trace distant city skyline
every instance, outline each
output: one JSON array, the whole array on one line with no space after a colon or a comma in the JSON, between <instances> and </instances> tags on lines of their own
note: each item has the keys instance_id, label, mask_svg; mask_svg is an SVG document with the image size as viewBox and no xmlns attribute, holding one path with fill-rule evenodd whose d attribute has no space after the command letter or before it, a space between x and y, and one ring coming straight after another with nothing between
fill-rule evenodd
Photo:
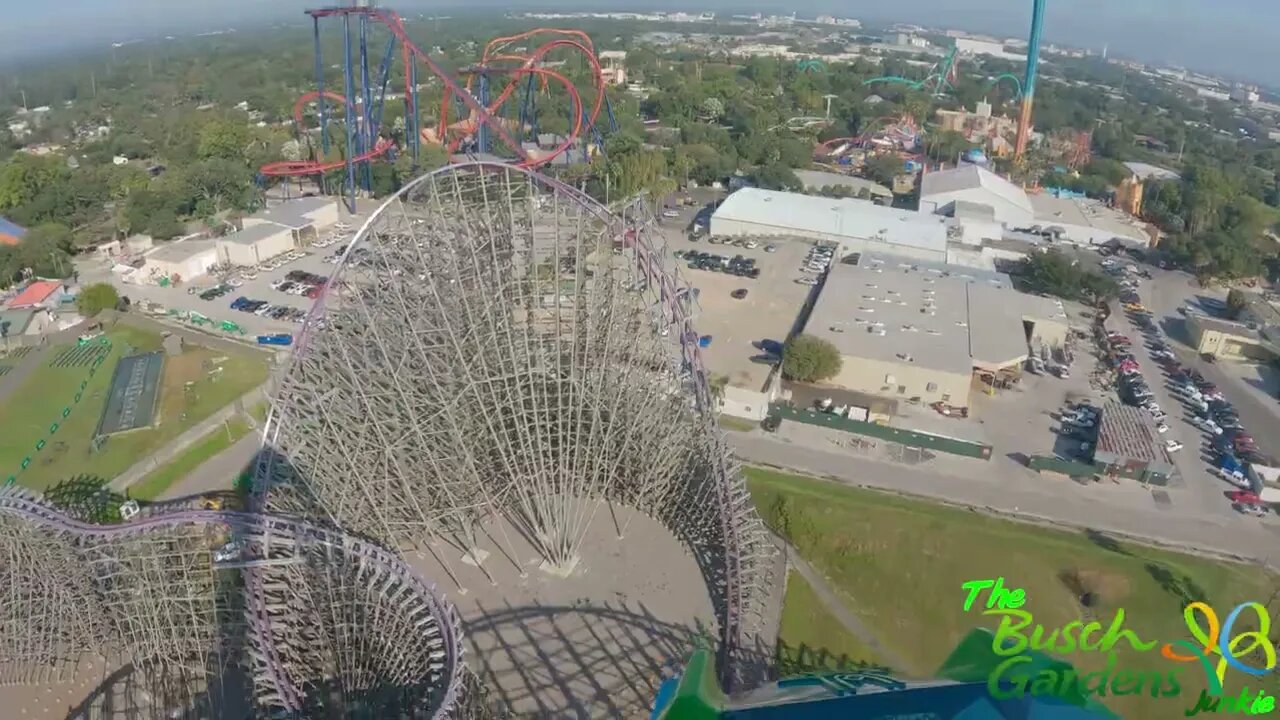
<instances>
[{"instance_id":1,"label":"distant city skyline","mask_svg":"<svg viewBox=\"0 0 1280 720\"><path fill-rule=\"evenodd\" d=\"M1099 50L1108 45L1111 54L1154 64L1174 65L1280 88L1280 3L1264 4L1248 0L1048 0L1045 41ZM188 0L60 0L56 3L22 3L8 10L0 35L0 58L55 52L174 31L234 27L247 31L255 24L300 17L306 7L340 4L340 0L272 0L221 0L215 4ZM826 13L875 24L902 23L952 28L1007 37L1026 37L1032 0L897 0L890 4L860 0L837 3L821 0L803 9L807 18ZM568 0L564 3L478 0L463 5L456 1L389 0L388 5L406 12L561 10L580 11L712 10L723 15L757 12L782 14L790 11L775 0L737 0L729 6L721 0L638 0L614 4L584 0Z\"/></svg>"}]
</instances>

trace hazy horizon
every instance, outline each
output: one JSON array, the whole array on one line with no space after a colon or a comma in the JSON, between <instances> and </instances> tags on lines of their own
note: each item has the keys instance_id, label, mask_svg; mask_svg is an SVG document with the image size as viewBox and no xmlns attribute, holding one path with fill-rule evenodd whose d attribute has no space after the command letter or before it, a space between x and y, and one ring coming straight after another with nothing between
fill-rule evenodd
<instances>
[{"instance_id":1,"label":"hazy horizon","mask_svg":"<svg viewBox=\"0 0 1280 720\"><path fill-rule=\"evenodd\" d=\"M1045 41L1099 50L1106 44L1112 56L1123 56L1149 63L1174 65L1280 87L1280 50L1276 42L1280 25L1280 3L1264 7L1245 0L1048 0ZM246 31L254 25L301 17L304 8L335 4L302 0L275 0L265 7L261 0L222 0L215 4L178 0L61 0L57 3L20 5L8 11L0 35L0 56L37 55L40 51L63 52L72 47L119 42L155 34L235 27ZM890 5L859 0L843 3L820 0L804 10L808 16L828 13L878 24L900 22L1017 37L1028 35L1031 0L898 0ZM393 0L387 5L406 12L438 11L605 10L712 10L725 15L752 12L784 12L777 0L740 0L729 5L715 0L639 0L618 4L573 0L560 3L481 0L466 3Z\"/></svg>"}]
</instances>

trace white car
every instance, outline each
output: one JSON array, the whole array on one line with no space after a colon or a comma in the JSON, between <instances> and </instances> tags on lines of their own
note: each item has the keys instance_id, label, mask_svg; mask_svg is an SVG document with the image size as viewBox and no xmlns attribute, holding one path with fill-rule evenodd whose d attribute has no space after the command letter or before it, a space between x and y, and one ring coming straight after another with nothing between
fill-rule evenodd
<instances>
[{"instance_id":1,"label":"white car","mask_svg":"<svg viewBox=\"0 0 1280 720\"><path fill-rule=\"evenodd\" d=\"M1165 444L1166 451L1171 452L1177 452L1183 448L1183 444L1175 440L1168 440Z\"/></svg>"},{"instance_id":2,"label":"white car","mask_svg":"<svg viewBox=\"0 0 1280 720\"><path fill-rule=\"evenodd\" d=\"M1192 422L1197 427L1214 435L1221 435L1224 430L1210 419L1198 418Z\"/></svg>"},{"instance_id":3,"label":"white car","mask_svg":"<svg viewBox=\"0 0 1280 720\"><path fill-rule=\"evenodd\" d=\"M795 282L799 284L810 286L816 286L819 282L816 278L810 277L803 277L795 279Z\"/></svg>"},{"instance_id":4,"label":"white car","mask_svg":"<svg viewBox=\"0 0 1280 720\"><path fill-rule=\"evenodd\" d=\"M1156 429L1157 433L1162 434L1169 432L1169 426L1162 422L1161 422L1156 425Z\"/></svg>"},{"instance_id":5,"label":"white car","mask_svg":"<svg viewBox=\"0 0 1280 720\"><path fill-rule=\"evenodd\" d=\"M678 211L674 210L664 210L662 214L663 218L677 218L679 215Z\"/></svg>"}]
</instances>

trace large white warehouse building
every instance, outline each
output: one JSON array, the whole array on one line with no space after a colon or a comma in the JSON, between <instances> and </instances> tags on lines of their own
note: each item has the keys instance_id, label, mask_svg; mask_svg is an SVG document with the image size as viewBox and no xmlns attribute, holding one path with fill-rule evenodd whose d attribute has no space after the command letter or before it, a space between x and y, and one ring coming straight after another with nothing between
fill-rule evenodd
<instances>
[{"instance_id":1,"label":"large white warehouse building","mask_svg":"<svg viewBox=\"0 0 1280 720\"><path fill-rule=\"evenodd\" d=\"M717 208L710 221L710 233L714 236L787 236L839 243L842 252L886 252L897 256L946 263L948 232L947 218L939 216L880 206L868 201L853 199L834 199L754 188L744 188L733 193Z\"/></svg>"}]
</instances>

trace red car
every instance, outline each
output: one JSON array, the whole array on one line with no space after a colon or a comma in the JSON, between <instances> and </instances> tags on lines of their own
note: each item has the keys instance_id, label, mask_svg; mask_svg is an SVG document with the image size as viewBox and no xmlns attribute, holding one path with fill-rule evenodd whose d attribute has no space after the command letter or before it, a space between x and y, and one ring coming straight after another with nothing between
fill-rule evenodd
<instances>
[{"instance_id":1,"label":"red car","mask_svg":"<svg viewBox=\"0 0 1280 720\"><path fill-rule=\"evenodd\" d=\"M1259 504L1262 502L1260 498L1252 492L1244 490L1236 490L1228 493L1228 497L1233 503L1252 504Z\"/></svg>"}]
</instances>

